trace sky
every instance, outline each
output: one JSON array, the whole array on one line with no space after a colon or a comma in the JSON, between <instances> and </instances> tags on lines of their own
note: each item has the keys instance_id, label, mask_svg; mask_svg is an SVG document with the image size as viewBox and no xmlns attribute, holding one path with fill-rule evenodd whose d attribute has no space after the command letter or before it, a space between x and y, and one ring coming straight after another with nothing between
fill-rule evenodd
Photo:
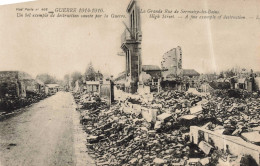
<instances>
[{"instance_id":1,"label":"sky","mask_svg":"<svg viewBox=\"0 0 260 166\"><path fill-rule=\"evenodd\" d=\"M95 69L107 74L115 75L125 70L125 58L117 55L121 51L121 35L125 28L123 22L128 22L128 18L102 18L98 19L82 18L18 18L16 8L46 8L50 11L56 8L102 8L109 15L114 14L127 15L126 8L130 0L37 0L37 1L0 6L0 71L9 70L20 70L28 73L35 77L37 74L46 73L54 75L58 78L63 78L64 75L76 71L84 72L91 61ZM202 20L198 19L193 20L187 19L155 19L149 18L150 13L142 13L141 16L142 33L143 37L142 44L142 60L144 65L150 64L160 66L163 54L173 48L179 46L182 48L183 62L183 68L188 69L194 69L201 73L220 71L237 66L260 71L260 19L255 19L259 15L260 18L260 0L197 0L196 2L188 0L141 0L139 4L140 8L147 11L150 9L155 10L164 9L175 10L212 10L219 11L219 15L246 16L247 20L210 20L206 19ZM176 14L175 17L182 16L184 18L185 14Z\"/></svg>"}]
</instances>

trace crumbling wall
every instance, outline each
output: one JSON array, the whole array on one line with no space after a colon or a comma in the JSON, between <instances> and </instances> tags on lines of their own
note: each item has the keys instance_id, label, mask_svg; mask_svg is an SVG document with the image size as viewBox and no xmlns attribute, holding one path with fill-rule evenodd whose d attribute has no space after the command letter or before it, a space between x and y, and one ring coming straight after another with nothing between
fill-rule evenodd
<instances>
[{"instance_id":1,"label":"crumbling wall","mask_svg":"<svg viewBox=\"0 0 260 166\"><path fill-rule=\"evenodd\" d=\"M218 150L224 149L222 150L226 151L228 150L231 154L240 156L245 155L250 155L255 159L258 164L260 164L259 158L260 156L260 148L257 146L250 143L245 142L245 141L238 137L232 136L228 136L216 133L209 130L204 129L200 127L195 126L191 126L190 129L190 141L198 145L200 142L201 141L205 141L212 145L214 147L220 149ZM204 140L200 140L199 137L199 132L202 132L204 135Z\"/></svg>"},{"instance_id":2,"label":"crumbling wall","mask_svg":"<svg viewBox=\"0 0 260 166\"><path fill-rule=\"evenodd\" d=\"M0 111L6 113L11 112L22 107L29 105L38 101L46 97L45 96L45 95L41 93L37 93L39 92L35 82L31 77L29 74L23 72L15 71L1 71L0 74Z\"/></svg>"}]
</instances>

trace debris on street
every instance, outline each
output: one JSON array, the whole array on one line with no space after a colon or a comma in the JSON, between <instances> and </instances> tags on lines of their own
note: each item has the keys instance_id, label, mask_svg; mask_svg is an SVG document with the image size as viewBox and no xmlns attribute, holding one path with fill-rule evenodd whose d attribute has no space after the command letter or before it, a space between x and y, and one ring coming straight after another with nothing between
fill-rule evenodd
<instances>
[{"instance_id":1,"label":"debris on street","mask_svg":"<svg viewBox=\"0 0 260 166\"><path fill-rule=\"evenodd\" d=\"M81 121L84 126L86 133L89 134L87 147L90 149L92 157L96 159L97 165L181 165L198 163L202 165L206 165L216 162L213 153L219 153L215 147L206 142L201 141L199 145L195 145L190 141L189 126L198 126L213 131L222 129L223 134L240 136L241 133L252 131L256 127L260 125L258 112L259 110L259 98L252 98L244 100L234 98L211 96L203 97L189 93L182 92L171 90L173 91L164 91L148 97L142 96L129 97L124 100L118 101L109 106L94 93L81 94L73 94L78 105L78 109L81 113ZM199 106L202 110L191 113L192 108ZM245 138L247 134L242 134Z\"/></svg>"}]
</instances>

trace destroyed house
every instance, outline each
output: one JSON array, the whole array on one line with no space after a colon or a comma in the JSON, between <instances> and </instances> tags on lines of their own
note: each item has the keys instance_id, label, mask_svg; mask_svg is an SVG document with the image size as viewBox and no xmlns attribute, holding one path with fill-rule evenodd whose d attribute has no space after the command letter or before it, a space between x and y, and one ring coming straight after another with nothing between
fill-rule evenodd
<instances>
[{"instance_id":1,"label":"destroyed house","mask_svg":"<svg viewBox=\"0 0 260 166\"><path fill-rule=\"evenodd\" d=\"M237 83L235 85L236 88L239 89L246 89L247 82L246 78L239 78L238 80L237 78Z\"/></svg>"},{"instance_id":2,"label":"destroyed house","mask_svg":"<svg viewBox=\"0 0 260 166\"><path fill-rule=\"evenodd\" d=\"M184 81L185 89L193 88L197 88L197 86L199 83L199 79L200 75L196 70L192 69L183 69L183 71L182 76Z\"/></svg>"},{"instance_id":3,"label":"destroyed house","mask_svg":"<svg viewBox=\"0 0 260 166\"><path fill-rule=\"evenodd\" d=\"M30 75L24 72L18 71L0 71L0 98L9 98L22 97L26 97L26 89L25 82L32 79Z\"/></svg>"},{"instance_id":4,"label":"destroyed house","mask_svg":"<svg viewBox=\"0 0 260 166\"><path fill-rule=\"evenodd\" d=\"M142 67L142 71L151 76L151 85L158 85L159 81L161 78L161 70L158 66L154 65L143 65Z\"/></svg>"},{"instance_id":5,"label":"destroyed house","mask_svg":"<svg viewBox=\"0 0 260 166\"><path fill-rule=\"evenodd\" d=\"M183 85L183 81L180 76L176 76L175 74L169 74L165 77L162 77L161 85L160 83L162 89L165 90L167 89L168 90L170 89L181 90L183 86L182 83Z\"/></svg>"},{"instance_id":6,"label":"destroyed house","mask_svg":"<svg viewBox=\"0 0 260 166\"><path fill-rule=\"evenodd\" d=\"M41 82L37 81L33 79L27 79L29 80L24 80L25 88L27 92L41 93L44 92L44 84Z\"/></svg>"},{"instance_id":7,"label":"destroyed house","mask_svg":"<svg viewBox=\"0 0 260 166\"><path fill-rule=\"evenodd\" d=\"M155 65L143 65L142 68L142 73L140 74L139 81L138 89L141 88L146 88L143 86L149 86L147 87L151 90L148 90L152 92L154 91L158 91L160 85L160 81L162 76L160 67L159 67Z\"/></svg>"},{"instance_id":8,"label":"destroyed house","mask_svg":"<svg viewBox=\"0 0 260 166\"><path fill-rule=\"evenodd\" d=\"M241 89L246 90L250 92L251 92L258 89L257 86L257 79L253 77L247 77L245 78L238 78L234 79L234 85L235 89Z\"/></svg>"}]
</instances>

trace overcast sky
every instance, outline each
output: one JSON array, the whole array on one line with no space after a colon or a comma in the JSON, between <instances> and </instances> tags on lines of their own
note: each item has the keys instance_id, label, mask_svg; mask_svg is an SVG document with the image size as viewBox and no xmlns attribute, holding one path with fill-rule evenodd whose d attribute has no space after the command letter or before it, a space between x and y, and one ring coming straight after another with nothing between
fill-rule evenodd
<instances>
[{"instance_id":1,"label":"overcast sky","mask_svg":"<svg viewBox=\"0 0 260 166\"><path fill-rule=\"evenodd\" d=\"M34 76L41 73L47 73L55 75L59 78L63 78L63 75L75 71L84 72L90 60L97 70L115 75L124 70L125 65L124 58L117 55L121 50L121 35L124 29L123 21L127 22L128 19L90 19L48 18L16 18L16 8L48 8L52 10L59 8L71 7L76 8L103 8L108 15L115 14L126 14L126 8L130 0L39 0L37 1L10 5L0 6L0 70L21 70L29 73ZM260 0L213 0L207 1L197 0L196 2L188 0L141 0L140 7L145 10L152 9L205 10L209 9L219 11L221 15L247 16L247 20L209 20L161 19L153 19L149 18L149 14L142 14L141 20L142 24L143 39L142 44L142 54L143 64L161 65L162 55L169 50L178 46L182 47L183 57L183 68L190 69L194 69L200 72L204 72L220 71L235 66L239 66L260 71L260 20L255 20L258 14L260 18Z\"/></svg>"}]
</instances>

